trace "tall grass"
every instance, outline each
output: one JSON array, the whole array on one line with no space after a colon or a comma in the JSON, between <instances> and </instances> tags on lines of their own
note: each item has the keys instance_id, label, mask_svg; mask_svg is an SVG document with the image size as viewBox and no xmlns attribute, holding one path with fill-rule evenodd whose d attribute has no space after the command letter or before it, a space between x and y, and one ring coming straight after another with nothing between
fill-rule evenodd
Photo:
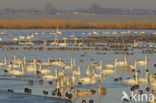
<instances>
[{"instance_id":1,"label":"tall grass","mask_svg":"<svg viewBox=\"0 0 156 103\"><path fill-rule=\"evenodd\" d=\"M0 19L0 28L3 29L40 29L45 29L58 28L56 27L70 29L70 28L74 29L79 28L90 28L107 29L156 29L156 21L124 21L105 21L100 22L98 21L83 21L79 20L75 21L71 21L56 19L45 19L41 20L31 19L26 19L23 18L19 19L13 19L15 20L7 19Z\"/></svg>"}]
</instances>

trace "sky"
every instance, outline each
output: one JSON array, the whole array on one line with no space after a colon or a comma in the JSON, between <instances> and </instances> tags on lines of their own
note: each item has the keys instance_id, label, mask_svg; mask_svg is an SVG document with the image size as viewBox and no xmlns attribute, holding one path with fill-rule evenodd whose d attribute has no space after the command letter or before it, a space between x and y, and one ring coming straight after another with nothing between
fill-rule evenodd
<instances>
[{"instance_id":1,"label":"sky","mask_svg":"<svg viewBox=\"0 0 156 103\"><path fill-rule=\"evenodd\" d=\"M150 9L156 10L156 0L0 0L0 8L14 8L18 9L23 8L30 8L43 9L45 5L45 3L50 2L52 3L55 8L69 9L84 8L89 8L89 6L93 4L97 4L103 7L108 8L126 8L131 9L135 8Z\"/></svg>"}]
</instances>

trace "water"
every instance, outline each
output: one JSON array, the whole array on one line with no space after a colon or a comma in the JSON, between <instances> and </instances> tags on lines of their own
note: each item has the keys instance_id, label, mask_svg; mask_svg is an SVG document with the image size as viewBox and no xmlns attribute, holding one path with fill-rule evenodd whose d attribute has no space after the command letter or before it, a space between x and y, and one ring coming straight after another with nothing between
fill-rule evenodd
<instances>
[{"instance_id":1,"label":"water","mask_svg":"<svg viewBox=\"0 0 156 103\"><path fill-rule=\"evenodd\" d=\"M85 72L87 68L87 64L90 64L90 60L93 58L98 63L100 63L100 57L103 61L102 68L105 69L104 65L109 64L113 64L116 57L123 61L125 54L115 54L114 51L104 51L88 50L90 48L96 48L93 46L89 47L85 45L81 47L77 46L78 47L72 46L67 46L67 48L87 48L87 49L82 49L78 51L74 50L63 50L57 49L61 47L59 47L48 45L49 46L41 45L33 45L34 48L43 47L43 50L35 50L37 49L25 50L22 48L27 47L31 47L27 45L23 46L19 45L5 45L0 48L0 58L2 62L5 55L8 61L13 60L13 55L23 58L25 55L27 60L32 60L34 57L43 62L47 62L48 57L54 60L56 60L61 56L65 64L70 65L70 58L75 56L76 60L76 66L75 70L77 70L77 66L81 64L81 76L85 76ZM42 78L39 76L35 76L31 73L26 72L24 76L17 77L4 73L5 66L0 66L0 100L4 103L9 103L13 102L19 103L23 102L24 103L56 103L64 101L64 96L60 98L55 96L50 95L53 90L55 85L51 85L50 86L46 80L42 86L38 81ZM93 99L95 103L121 103L121 97L123 96L122 91L125 91L130 94L131 93L130 89L130 85L126 85L123 81L114 82L114 78L121 77L125 80L128 76L132 78L134 74L133 72L123 71L118 67L117 69L117 73L112 75L108 75L104 78L101 79L102 83L102 87L107 88L107 93L104 95L98 96L97 92L91 96L86 98L71 99L72 102L76 103L80 103L83 99L89 102L90 99ZM89 29L65 29L61 30L63 35L58 36L58 39L61 40L65 37L69 37L71 35L75 32L75 36L77 36L79 40L88 40L88 37L111 37L133 35L131 36L142 35L133 33L134 31L141 32L145 32L145 35L151 35L156 30L131 30L131 34L120 34L120 32L128 30L108 30L96 29L95 31L99 32L99 35L81 35L81 33L87 33L93 31ZM35 37L31 40L34 41L42 40L40 41L49 40L54 40L55 36L53 35L49 35L50 32L54 32L55 30L37 30L39 29L31 30L22 30L10 29L8 30L0 30L1 31L6 31L6 35L0 35L3 39L2 43L5 42L14 42L9 36L9 34L13 34L17 39L19 34L26 36L27 34L30 35L38 31L39 35L34 35ZM155 53L149 54L151 53L142 53L142 49L133 48L133 55L127 55L127 61L132 63L134 66L134 60L143 60L146 55L147 57L148 64L146 69L144 66L137 66L137 70L141 70L139 77L145 77L145 70L148 69L153 75L156 69L154 66L156 58ZM91 84L79 86L77 81L74 85L80 89L90 90L92 88L98 89L98 84L91 85ZM32 88L32 95L24 95L24 88ZM116 35L110 34L112 35L105 35L101 34L105 31L111 32L115 31L119 33ZM53 71L51 75L55 75L54 69L57 68L54 66L43 66L43 68L48 68ZM42 91L45 90L49 92L48 96L43 96ZM18 50L7 50L8 47L18 47ZM29 80L34 80L34 85L28 85ZM140 87L145 93L145 86L143 83ZM7 90L9 89L13 89L15 93L8 93ZM155 51L156 46L155 42L152 42L152 45L154 45L153 51ZM58 48L56 49L48 50L48 48ZM62 69L58 66L59 73ZM73 38L69 38L66 40L74 40ZM96 43L99 44L106 45L106 43ZM45 35L40 34L45 31ZM90 68L90 71L94 69L95 68ZM141 45L145 42L140 42ZM85 62L80 62L81 59ZM3 51L2 48L6 48ZM69 71L65 71L66 74ZM53 81L54 84L57 82ZM21 41L26 41L25 39ZM96 70L98 74L98 72L100 71ZM150 91L148 94L152 92ZM71 101L66 101L69 102Z\"/></svg>"}]
</instances>

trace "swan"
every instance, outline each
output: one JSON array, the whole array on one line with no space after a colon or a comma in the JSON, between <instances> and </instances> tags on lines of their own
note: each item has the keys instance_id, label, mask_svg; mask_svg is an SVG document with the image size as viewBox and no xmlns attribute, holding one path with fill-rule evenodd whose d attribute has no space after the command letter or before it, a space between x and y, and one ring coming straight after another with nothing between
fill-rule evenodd
<instances>
[{"instance_id":1,"label":"swan","mask_svg":"<svg viewBox=\"0 0 156 103\"><path fill-rule=\"evenodd\" d=\"M51 45L58 45L58 41L57 37L55 37L54 42L51 43Z\"/></svg>"},{"instance_id":2,"label":"swan","mask_svg":"<svg viewBox=\"0 0 156 103\"><path fill-rule=\"evenodd\" d=\"M92 75L91 74L89 68L89 63L87 66L87 69L85 73L88 77Z\"/></svg>"},{"instance_id":3,"label":"swan","mask_svg":"<svg viewBox=\"0 0 156 103\"><path fill-rule=\"evenodd\" d=\"M126 66L127 64L127 56L124 56L124 61L118 61L116 62L116 66ZM118 60L118 59L117 58L117 60Z\"/></svg>"},{"instance_id":4,"label":"swan","mask_svg":"<svg viewBox=\"0 0 156 103\"><path fill-rule=\"evenodd\" d=\"M155 78L151 76L153 75L150 73L149 74L150 82L153 82Z\"/></svg>"},{"instance_id":5,"label":"swan","mask_svg":"<svg viewBox=\"0 0 156 103\"><path fill-rule=\"evenodd\" d=\"M16 58L15 54L13 57L13 63L16 64L22 64L22 62L21 58Z\"/></svg>"},{"instance_id":6,"label":"swan","mask_svg":"<svg viewBox=\"0 0 156 103\"><path fill-rule=\"evenodd\" d=\"M16 37L12 38L12 40L17 41L18 39L19 38L14 38Z\"/></svg>"},{"instance_id":7,"label":"swan","mask_svg":"<svg viewBox=\"0 0 156 103\"><path fill-rule=\"evenodd\" d=\"M36 65L36 59L34 59L33 62L34 63L26 66L26 71L29 72L34 72L35 75L37 70Z\"/></svg>"},{"instance_id":8,"label":"swan","mask_svg":"<svg viewBox=\"0 0 156 103\"><path fill-rule=\"evenodd\" d=\"M2 62L0 62L0 66L7 65L7 57L5 55L4 59L4 63Z\"/></svg>"},{"instance_id":9,"label":"swan","mask_svg":"<svg viewBox=\"0 0 156 103\"><path fill-rule=\"evenodd\" d=\"M22 37L20 33L19 38L21 40L25 39L25 37L23 35Z\"/></svg>"},{"instance_id":10,"label":"swan","mask_svg":"<svg viewBox=\"0 0 156 103\"><path fill-rule=\"evenodd\" d=\"M56 34L61 35L62 33L57 26L56 33Z\"/></svg>"},{"instance_id":11,"label":"swan","mask_svg":"<svg viewBox=\"0 0 156 103\"><path fill-rule=\"evenodd\" d=\"M42 69L42 64L38 64L40 65L39 72L42 74L47 74L51 73L51 70L47 69Z\"/></svg>"},{"instance_id":12,"label":"swan","mask_svg":"<svg viewBox=\"0 0 156 103\"><path fill-rule=\"evenodd\" d=\"M73 31L73 34L68 37L70 38L74 38L75 37L75 33Z\"/></svg>"},{"instance_id":13,"label":"swan","mask_svg":"<svg viewBox=\"0 0 156 103\"><path fill-rule=\"evenodd\" d=\"M58 75L60 76L58 77L64 76L64 70L65 72L64 68L61 72L60 71Z\"/></svg>"},{"instance_id":14,"label":"swan","mask_svg":"<svg viewBox=\"0 0 156 103\"><path fill-rule=\"evenodd\" d=\"M58 71L56 67L55 72L55 76L51 75L46 75L42 76L43 79L50 80L57 79L58 77L58 73L57 75Z\"/></svg>"},{"instance_id":15,"label":"swan","mask_svg":"<svg viewBox=\"0 0 156 103\"><path fill-rule=\"evenodd\" d=\"M79 65L78 67L78 71L74 71L73 69L72 73L75 75L80 75L81 74L80 67Z\"/></svg>"},{"instance_id":16,"label":"swan","mask_svg":"<svg viewBox=\"0 0 156 103\"><path fill-rule=\"evenodd\" d=\"M95 73L95 70L93 70L92 73L93 74L95 78L101 78L101 72L98 74Z\"/></svg>"},{"instance_id":17,"label":"swan","mask_svg":"<svg viewBox=\"0 0 156 103\"><path fill-rule=\"evenodd\" d=\"M50 58L48 56L48 62L43 62L39 64L46 66L47 66L51 65Z\"/></svg>"},{"instance_id":18,"label":"swan","mask_svg":"<svg viewBox=\"0 0 156 103\"><path fill-rule=\"evenodd\" d=\"M117 59L118 58L115 58L114 62L114 66L113 64L106 64L105 67L107 68L111 68L109 69L114 68L116 67Z\"/></svg>"},{"instance_id":19,"label":"swan","mask_svg":"<svg viewBox=\"0 0 156 103\"><path fill-rule=\"evenodd\" d=\"M139 47L139 43L137 43L134 39L134 44L133 45L137 47Z\"/></svg>"},{"instance_id":20,"label":"swan","mask_svg":"<svg viewBox=\"0 0 156 103\"><path fill-rule=\"evenodd\" d=\"M137 80L131 79L124 80L124 82L125 84L134 85L138 84L138 72L135 72L135 79Z\"/></svg>"},{"instance_id":21,"label":"swan","mask_svg":"<svg viewBox=\"0 0 156 103\"><path fill-rule=\"evenodd\" d=\"M96 69L102 70L102 59L100 57L100 66L95 66Z\"/></svg>"},{"instance_id":22,"label":"swan","mask_svg":"<svg viewBox=\"0 0 156 103\"><path fill-rule=\"evenodd\" d=\"M148 82L147 77L149 74L149 72L146 72L145 74L145 78L138 78L138 82L141 83L147 83Z\"/></svg>"},{"instance_id":23,"label":"swan","mask_svg":"<svg viewBox=\"0 0 156 103\"><path fill-rule=\"evenodd\" d=\"M71 56L70 65L66 65L64 68L66 69L64 70L71 69L73 68L73 58Z\"/></svg>"},{"instance_id":24,"label":"swan","mask_svg":"<svg viewBox=\"0 0 156 103\"><path fill-rule=\"evenodd\" d=\"M0 38L0 42L1 41L4 39Z\"/></svg>"},{"instance_id":25,"label":"swan","mask_svg":"<svg viewBox=\"0 0 156 103\"><path fill-rule=\"evenodd\" d=\"M66 38L62 38L64 39L64 43L59 43L58 46L65 47L67 46L66 40L68 39Z\"/></svg>"},{"instance_id":26,"label":"swan","mask_svg":"<svg viewBox=\"0 0 156 103\"><path fill-rule=\"evenodd\" d=\"M94 59L91 59L90 63L91 67L95 67L98 66L98 63L95 62Z\"/></svg>"},{"instance_id":27,"label":"swan","mask_svg":"<svg viewBox=\"0 0 156 103\"><path fill-rule=\"evenodd\" d=\"M94 75L92 73L91 77L85 77L79 78L79 81L84 84L95 84L97 82Z\"/></svg>"},{"instance_id":28,"label":"swan","mask_svg":"<svg viewBox=\"0 0 156 103\"><path fill-rule=\"evenodd\" d=\"M145 66L143 65L147 66L147 57L146 55L144 60L142 60L135 62L139 65Z\"/></svg>"},{"instance_id":29,"label":"swan","mask_svg":"<svg viewBox=\"0 0 156 103\"><path fill-rule=\"evenodd\" d=\"M18 70L11 70L10 66L8 70L9 74L17 76L22 75L24 75L24 68L22 63L22 71Z\"/></svg>"},{"instance_id":30,"label":"swan","mask_svg":"<svg viewBox=\"0 0 156 103\"><path fill-rule=\"evenodd\" d=\"M74 39L74 45L77 46L83 46L83 45L82 41L81 43L77 43L78 38L76 36Z\"/></svg>"},{"instance_id":31,"label":"swan","mask_svg":"<svg viewBox=\"0 0 156 103\"><path fill-rule=\"evenodd\" d=\"M114 31L111 33L114 35L118 34L118 32Z\"/></svg>"},{"instance_id":32,"label":"swan","mask_svg":"<svg viewBox=\"0 0 156 103\"><path fill-rule=\"evenodd\" d=\"M113 70L108 68L101 71L101 73L105 75L114 74L116 72Z\"/></svg>"},{"instance_id":33,"label":"swan","mask_svg":"<svg viewBox=\"0 0 156 103\"><path fill-rule=\"evenodd\" d=\"M136 71L136 61L135 59L134 66L130 64L130 66L129 64L130 69L135 69Z\"/></svg>"},{"instance_id":34,"label":"swan","mask_svg":"<svg viewBox=\"0 0 156 103\"><path fill-rule=\"evenodd\" d=\"M98 34L93 28L92 34L94 35L98 35Z\"/></svg>"},{"instance_id":35,"label":"swan","mask_svg":"<svg viewBox=\"0 0 156 103\"><path fill-rule=\"evenodd\" d=\"M61 67L65 67L64 61L63 63L61 57L58 58L60 58L59 61L55 61L50 64L52 65Z\"/></svg>"}]
</instances>

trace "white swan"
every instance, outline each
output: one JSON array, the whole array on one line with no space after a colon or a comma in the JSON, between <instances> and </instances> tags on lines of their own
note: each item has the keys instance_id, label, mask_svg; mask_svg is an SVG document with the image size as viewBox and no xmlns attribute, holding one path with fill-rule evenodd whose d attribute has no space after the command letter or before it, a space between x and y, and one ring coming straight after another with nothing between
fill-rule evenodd
<instances>
[{"instance_id":1,"label":"white swan","mask_svg":"<svg viewBox=\"0 0 156 103\"><path fill-rule=\"evenodd\" d=\"M125 84L134 85L138 84L138 72L135 72L135 79L137 80L131 79L124 80L124 82Z\"/></svg>"},{"instance_id":2,"label":"white swan","mask_svg":"<svg viewBox=\"0 0 156 103\"><path fill-rule=\"evenodd\" d=\"M146 72L145 74L145 78L138 78L138 82L141 83L147 83L148 82L147 78L148 80L147 76L149 75L149 72Z\"/></svg>"},{"instance_id":3,"label":"white swan","mask_svg":"<svg viewBox=\"0 0 156 103\"><path fill-rule=\"evenodd\" d=\"M102 70L102 58L100 58L100 65L99 66L95 66L96 69Z\"/></svg>"},{"instance_id":4,"label":"white swan","mask_svg":"<svg viewBox=\"0 0 156 103\"><path fill-rule=\"evenodd\" d=\"M56 67L55 72L55 76L51 75L46 75L42 76L43 79L50 80L57 79L58 77L57 71L58 72Z\"/></svg>"},{"instance_id":5,"label":"white swan","mask_svg":"<svg viewBox=\"0 0 156 103\"><path fill-rule=\"evenodd\" d=\"M118 61L116 62L116 66L126 66L127 64L127 56L124 56L124 61ZM117 58L117 60L118 60L118 59Z\"/></svg>"},{"instance_id":6,"label":"white swan","mask_svg":"<svg viewBox=\"0 0 156 103\"><path fill-rule=\"evenodd\" d=\"M92 34L94 35L98 35L98 34L93 28Z\"/></svg>"},{"instance_id":7,"label":"white swan","mask_svg":"<svg viewBox=\"0 0 156 103\"><path fill-rule=\"evenodd\" d=\"M75 75L80 75L81 74L80 67L79 65L78 67L78 71L74 71L73 69L72 73Z\"/></svg>"},{"instance_id":8,"label":"white swan","mask_svg":"<svg viewBox=\"0 0 156 103\"><path fill-rule=\"evenodd\" d=\"M115 58L114 63L115 64L106 64L105 67L107 68L111 68L109 69L114 68L116 67L117 59L118 58Z\"/></svg>"},{"instance_id":9,"label":"white swan","mask_svg":"<svg viewBox=\"0 0 156 103\"><path fill-rule=\"evenodd\" d=\"M89 63L87 66L87 69L85 73L88 77L92 75L91 74L89 68Z\"/></svg>"},{"instance_id":10,"label":"white swan","mask_svg":"<svg viewBox=\"0 0 156 103\"><path fill-rule=\"evenodd\" d=\"M42 64L38 64L40 65L39 72L42 74L47 74L51 73L51 70L47 69L42 69Z\"/></svg>"},{"instance_id":11,"label":"white swan","mask_svg":"<svg viewBox=\"0 0 156 103\"><path fill-rule=\"evenodd\" d=\"M144 60L141 60L136 62L138 65L147 66L147 57L146 55Z\"/></svg>"},{"instance_id":12,"label":"white swan","mask_svg":"<svg viewBox=\"0 0 156 103\"><path fill-rule=\"evenodd\" d=\"M61 35L62 33L57 26L56 33L56 34Z\"/></svg>"},{"instance_id":13,"label":"white swan","mask_svg":"<svg viewBox=\"0 0 156 103\"><path fill-rule=\"evenodd\" d=\"M93 74L92 73L91 77L85 77L79 78L79 81L84 84L95 84L97 82Z\"/></svg>"},{"instance_id":14,"label":"white swan","mask_svg":"<svg viewBox=\"0 0 156 103\"><path fill-rule=\"evenodd\" d=\"M65 47L67 46L66 39L67 41L67 38L63 38L64 42L65 43L59 43L58 46Z\"/></svg>"},{"instance_id":15,"label":"white swan","mask_svg":"<svg viewBox=\"0 0 156 103\"><path fill-rule=\"evenodd\" d=\"M139 47L139 43L137 43L134 39L134 44L132 44L136 47Z\"/></svg>"},{"instance_id":16,"label":"white swan","mask_svg":"<svg viewBox=\"0 0 156 103\"><path fill-rule=\"evenodd\" d=\"M18 70L11 70L10 66L8 70L9 74L17 76L22 75L24 75L24 68L22 63L22 71Z\"/></svg>"},{"instance_id":17,"label":"white swan","mask_svg":"<svg viewBox=\"0 0 156 103\"><path fill-rule=\"evenodd\" d=\"M101 73L105 75L114 74L116 72L113 70L108 68L101 71Z\"/></svg>"},{"instance_id":18,"label":"white swan","mask_svg":"<svg viewBox=\"0 0 156 103\"><path fill-rule=\"evenodd\" d=\"M7 60L6 55L4 58L4 62L0 62L0 66L7 65Z\"/></svg>"}]
</instances>

